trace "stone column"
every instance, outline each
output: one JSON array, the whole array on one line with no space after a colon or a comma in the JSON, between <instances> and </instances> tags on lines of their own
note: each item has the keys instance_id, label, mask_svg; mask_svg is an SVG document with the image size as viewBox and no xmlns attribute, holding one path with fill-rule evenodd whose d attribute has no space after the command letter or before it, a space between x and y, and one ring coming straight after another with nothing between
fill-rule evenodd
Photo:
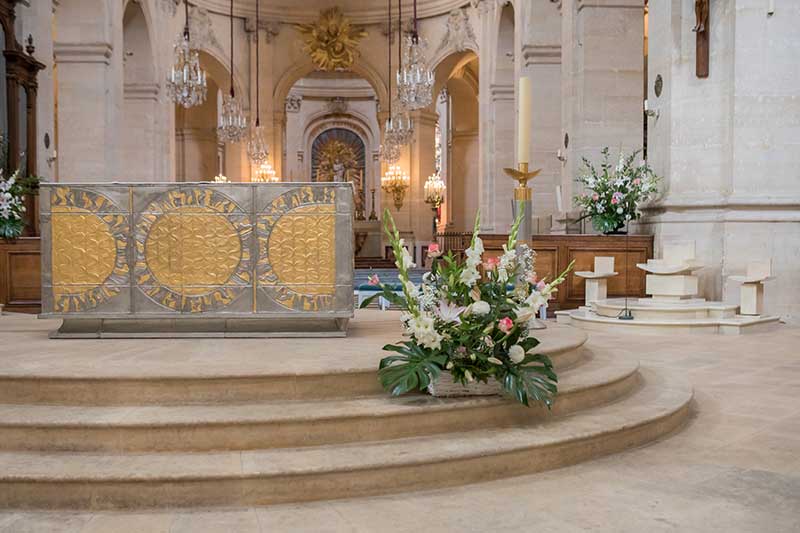
<instances>
[{"instance_id":1,"label":"stone column","mask_svg":"<svg viewBox=\"0 0 800 533\"><path fill-rule=\"evenodd\" d=\"M498 6L496 1L477 0L473 3L476 7L480 23L477 31L478 35L480 55L479 72L479 170L480 174L478 191L481 216L481 231L490 232L494 231L496 159L494 149L495 138L492 87L493 72L495 63L497 31L496 23Z\"/></svg>"},{"instance_id":2,"label":"stone column","mask_svg":"<svg viewBox=\"0 0 800 533\"><path fill-rule=\"evenodd\" d=\"M643 143L643 119L642 110L644 65L643 54L644 27L643 14L643 0L616 0L612 2L589 0L562 0L562 121L564 130L561 136L569 136L569 147L565 150L566 162L562 169L561 180L565 203L578 193L574 179L582 168L581 157L597 162L602 148L608 146L615 158L620 149L627 152L641 148Z\"/></svg>"},{"instance_id":3,"label":"stone column","mask_svg":"<svg viewBox=\"0 0 800 533\"><path fill-rule=\"evenodd\" d=\"M650 2L649 26L648 97L650 107L659 113L658 119L649 118L649 161L663 178L664 196L648 214L646 229L655 232L657 257L665 241L693 239L705 269L699 271L701 297L735 303L739 301L739 285L727 280L728 276L744 273L748 261L771 259L777 280L766 283L764 304L766 313L781 315L790 322L800 322L800 272L796 267L800 258L800 141L800 71L797 60L800 53L800 3L779 1L774 15L768 15L766 2L711 2L710 76L699 80L695 73L695 20L692 0L673 0L666 2ZM661 96L656 95L655 82L661 76Z\"/></svg>"},{"instance_id":4,"label":"stone column","mask_svg":"<svg viewBox=\"0 0 800 533\"><path fill-rule=\"evenodd\" d=\"M533 190L533 201L534 231L538 230L536 221L555 213L557 206L555 195L557 185L561 184L561 164L555 156L561 144L561 23L557 6L551 3L533 2L524 4L521 52L521 75L530 77L532 82L533 108L531 130L530 165L532 169L542 168L542 172L529 184ZM541 231L549 228L540 227Z\"/></svg>"},{"instance_id":5,"label":"stone column","mask_svg":"<svg viewBox=\"0 0 800 533\"><path fill-rule=\"evenodd\" d=\"M406 200L410 209L411 230L418 241L433 241L432 224L433 212L430 205L425 203L424 184L428 177L434 173L435 165L434 155L435 137L435 129L438 117L437 113L424 109L412 112L415 129L414 138L410 146L411 154L410 160L411 164L410 169L411 186L406 196Z\"/></svg>"}]
</instances>

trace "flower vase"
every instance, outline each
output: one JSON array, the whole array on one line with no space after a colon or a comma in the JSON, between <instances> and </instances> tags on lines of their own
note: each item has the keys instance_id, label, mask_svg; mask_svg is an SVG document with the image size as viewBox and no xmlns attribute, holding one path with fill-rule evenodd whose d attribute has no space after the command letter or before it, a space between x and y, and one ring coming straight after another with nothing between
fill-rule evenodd
<instances>
[{"instance_id":1,"label":"flower vase","mask_svg":"<svg viewBox=\"0 0 800 533\"><path fill-rule=\"evenodd\" d=\"M433 381L428 385L427 390L430 395L436 397L455 397L478 396L489 396L502 394L502 389L500 383L492 379L485 383L477 380L465 385L454 379L451 373L447 371L443 371L438 380Z\"/></svg>"}]
</instances>

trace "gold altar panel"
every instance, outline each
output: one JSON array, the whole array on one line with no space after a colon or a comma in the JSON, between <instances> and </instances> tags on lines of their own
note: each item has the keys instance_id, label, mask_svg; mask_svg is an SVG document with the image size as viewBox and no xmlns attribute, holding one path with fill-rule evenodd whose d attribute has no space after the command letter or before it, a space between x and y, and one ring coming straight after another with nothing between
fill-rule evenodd
<instances>
[{"instance_id":1,"label":"gold altar panel","mask_svg":"<svg viewBox=\"0 0 800 533\"><path fill-rule=\"evenodd\" d=\"M128 218L109 198L90 190L67 187L59 187L53 190L50 203L51 215L50 227L51 239L50 253L53 308L59 312L73 312L90 311L109 301L120 293L122 286L129 284L129 270L127 254Z\"/></svg>"},{"instance_id":2,"label":"gold altar panel","mask_svg":"<svg viewBox=\"0 0 800 533\"><path fill-rule=\"evenodd\" d=\"M276 198L257 216L257 231L259 247L259 257L257 267L258 287L281 307L298 311L323 311L332 308L336 291L336 222L335 189L331 187L318 188L300 187L291 190Z\"/></svg>"},{"instance_id":3,"label":"gold altar panel","mask_svg":"<svg viewBox=\"0 0 800 533\"><path fill-rule=\"evenodd\" d=\"M335 278L335 209L333 205L312 205L298 208L280 218L272 229L268 244L272 266L280 284L291 285L296 292L313 295L318 294L333 295Z\"/></svg>"},{"instance_id":4,"label":"gold altar panel","mask_svg":"<svg viewBox=\"0 0 800 533\"><path fill-rule=\"evenodd\" d=\"M242 244L236 227L224 216L215 215L213 210L203 207L184 207L159 217L153 224L146 238L145 247L146 262L157 280L162 284L172 288L183 287L185 293L201 293L205 290L196 286L214 286L225 285L234 273L242 258Z\"/></svg>"},{"instance_id":5,"label":"gold altar panel","mask_svg":"<svg viewBox=\"0 0 800 533\"><path fill-rule=\"evenodd\" d=\"M231 198L217 190L201 187L180 187L163 192L151 200L137 220L136 231L136 255L135 274L137 289L162 310L183 313L200 313L225 310L243 294L252 281L249 244L251 232L250 215Z\"/></svg>"}]
</instances>

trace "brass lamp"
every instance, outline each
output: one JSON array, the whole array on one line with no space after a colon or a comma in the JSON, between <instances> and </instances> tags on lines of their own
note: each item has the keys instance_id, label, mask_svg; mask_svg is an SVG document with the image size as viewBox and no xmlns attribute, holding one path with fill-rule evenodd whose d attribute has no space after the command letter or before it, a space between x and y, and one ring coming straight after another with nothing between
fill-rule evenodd
<instances>
[{"instance_id":1,"label":"brass lamp","mask_svg":"<svg viewBox=\"0 0 800 533\"><path fill-rule=\"evenodd\" d=\"M446 189L446 185L439 174L434 174L428 177L424 185L425 202L430 205L433 211L433 227L432 231L434 236L436 235L439 215L439 209L443 202Z\"/></svg>"},{"instance_id":2,"label":"brass lamp","mask_svg":"<svg viewBox=\"0 0 800 533\"><path fill-rule=\"evenodd\" d=\"M400 165L394 165L390 165L385 175L381 179L381 186L382 190L392 195L395 207L398 211L402 208L405 194L410 186L410 176L401 170Z\"/></svg>"},{"instance_id":3,"label":"brass lamp","mask_svg":"<svg viewBox=\"0 0 800 533\"><path fill-rule=\"evenodd\" d=\"M251 180L253 182L268 183L272 183L281 181L280 177L277 176L275 171L269 162L265 162L257 166L255 174Z\"/></svg>"}]
</instances>

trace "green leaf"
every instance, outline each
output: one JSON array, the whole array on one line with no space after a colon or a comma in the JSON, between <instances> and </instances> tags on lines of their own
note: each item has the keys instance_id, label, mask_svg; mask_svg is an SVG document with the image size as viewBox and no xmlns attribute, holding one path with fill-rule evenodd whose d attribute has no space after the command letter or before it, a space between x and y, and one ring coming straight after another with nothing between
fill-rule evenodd
<instances>
[{"instance_id":1,"label":"green leaf","mask_svg":"<svg viewBox=\"0 0 800 533\"><path fill-rule=\"evenodd\" d=\"M414 390L421 390L427 388L431 381L438 379L441 374L441 370L447 359L445 355L427 352L413 342L407 342L404 346L390 345L384 346L385 350L395 352L399 354L382 359L379 368L379 379L384 389L390 391L393 396L401 395Z\"/></svg>"}]
</instances>

